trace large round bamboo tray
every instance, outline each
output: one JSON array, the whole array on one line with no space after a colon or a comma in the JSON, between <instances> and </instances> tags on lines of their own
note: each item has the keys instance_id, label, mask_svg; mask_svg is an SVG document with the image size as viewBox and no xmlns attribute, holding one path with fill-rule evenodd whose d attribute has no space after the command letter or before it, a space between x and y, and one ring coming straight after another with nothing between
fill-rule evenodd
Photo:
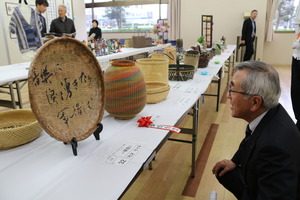
<instances>
[{"instance_id":1,"label":"large round bamboo tray","mask_svg":"<svg viewBox=\"0 0 300 200\"><path fill-rule=\"evenodd\" d=\"M30 142L34 140L39 137L42 130L42 128L36 119L33 113L29 110L11 110L9 111L0 112L0 148L1 150L13 148Z\"/></svg>"},{"instance_id":2,"label":"large round bamboo tray","mask_svg":"<svg viewBox=\"0 0 300 200\"><path fill-rule=\"evenodd\" d=\"M101 122L104 111L104 80L101 68L97 60L90 50L78 40L69 38L58 38L50 41L45 44L40 48L31 64L29 74L28 83L31 108L37 119L48 134L58 140L65 142L71 142L74 138L78 141L83 140L95 132L97 124Z\"/></svg>"},{"instance_id":3,"label":"large round bamboo tray","mask_svg":"<svg viewBox=\"0 0 300 200\"><path fill-rule=\"evenodd\" d=\"M166 99L169 93L170 89L170 85L163 82L153 81L151 82L146 82L147 92L147 103L151 104L156 103L157 103Z\"/></svg>"}]
</instances>

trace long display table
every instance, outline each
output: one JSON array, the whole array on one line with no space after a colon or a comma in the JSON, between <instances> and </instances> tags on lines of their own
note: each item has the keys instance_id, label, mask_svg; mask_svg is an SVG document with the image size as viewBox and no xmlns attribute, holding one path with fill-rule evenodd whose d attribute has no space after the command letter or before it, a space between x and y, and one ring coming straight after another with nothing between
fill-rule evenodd
<instances>
[{"instance_id":1,"label":"long display table","mask_svg":"<svg viewBox=\"0 0 300 200\"><path fill-rule=\"evenodd\" d=\"M152 120L155 124L170 125L176 125L189 110L197 105L198 100L205 91L213 78L223 67L226 60L231 56L236 46L230 45L224 54L215 57L210 62L208 68L198 69L196 72L193 80L189 80L185 82L170 81L171 90L166 100L156 104L147 104L143 111L134 118L130 120L117 120L105 112L102 122L104 128L100 135L100 141L95 140L92 136L78 143L78 156L73 156L70 145L65 145L61 142L57 141L44 132L38 139L30 143L10 150L0 151L0 199L19 200L41 200L66 199L79 200L86 199L90 200L97 199L102 199L109 200L118 199L143 169L152 160L160 146L166 140L169 135L169 131L142 127L138 127L137 120L142 117L152 116ZM219 61L221 64L214 64L214 61ZM201 75L205 71L207 75ZM197 137L197 131L193 134Z\"/></svg>"}]
</instances>

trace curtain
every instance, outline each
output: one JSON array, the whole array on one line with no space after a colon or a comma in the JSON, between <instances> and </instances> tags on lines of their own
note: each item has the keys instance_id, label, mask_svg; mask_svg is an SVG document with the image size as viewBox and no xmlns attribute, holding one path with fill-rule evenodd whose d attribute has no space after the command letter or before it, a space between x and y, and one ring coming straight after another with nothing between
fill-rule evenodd
<instances>
[{"instance_id":1,"label":"curtain","mask_svg":"<svg viewBox=\"0 0 300 200\"><path fill-rule=\"evenodd\" d=\"M168 17L170 27L168 33L168 40L174 41L175 40L180 38L180 30L181 8L181 0L169 0L169 5L168 3L169 8Z\"/></svg>"},{"instance_id":2,"label":"curtain","mask_svg":"<svg viewBox=\"0 0 300 200\"><path fill-rule=\"evenodd\" d=\"M273 41L273 32L274 34L273 27L273 21L275 14L275 13L278 8L278 6L281 0L268 0L267 6L266 21L266 34L265 41L269 42Z\"/></svg>"}]
</instances>

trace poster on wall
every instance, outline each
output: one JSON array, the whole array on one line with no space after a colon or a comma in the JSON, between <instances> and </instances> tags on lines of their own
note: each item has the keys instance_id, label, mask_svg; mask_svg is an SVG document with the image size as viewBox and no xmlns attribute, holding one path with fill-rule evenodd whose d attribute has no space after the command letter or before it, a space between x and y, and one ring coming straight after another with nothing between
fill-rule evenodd
<instances>
[{"instance_id":1,"label":"poster on wall","mask_svg":"<svg viewBox=\"0 0 300 200\"><path fill-rule=\"evenodd\" d=\"M72 1L73 0L64 0L64 4L67 8L67 14L66 12L67 17L73 19L74 21L73 16Z\"/></svg>"},{"instance_id":2,"label":"poster on wall","mask_svg":"<svg viewBox=\"0 0 300 200\"><path fill-rule=\"evenodd\" d=\"M10 16L11 16L14 10L14 8L18 6L18 4L14 3L9 3L7 2L5 3L7 15Z\"/></svg>"},{"instance_id":3,"label":"poster on wall","mask_svg":"<svg viewBox=\"0 0 300 200\"><path fill-rule=\"evenodd\" d=\"M48 3L49 5L46 12L46 15L47 27L48 25L47 30L50 30L50 25L53 19L57 18L58 15L57 14L56 0L48 0Z\"/></svg>"}]
</instances>

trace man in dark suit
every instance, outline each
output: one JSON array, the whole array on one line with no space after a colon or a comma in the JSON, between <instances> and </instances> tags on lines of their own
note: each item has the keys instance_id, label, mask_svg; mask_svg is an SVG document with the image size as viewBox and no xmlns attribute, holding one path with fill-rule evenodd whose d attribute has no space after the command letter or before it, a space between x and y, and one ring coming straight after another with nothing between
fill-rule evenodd
<instances>
[{"instance_id":1,"label":"man in dark suit","mask_svg":"<svg viewBox=\"0 0 300 200\"><path fill-rule=\"evenodd\" d=\"M280 82L278 72L271 66L259 61L249 61L238 64L235 68L235 73L231 82L227 96L230 100L231 104L231 116L243 119L249 123L247 127L246 136L242 141L237 151L234 155L231 160L224 159L216 163L212 170L213 173L222 185L236 196L240 200L300 200L300 134L296 126L293 121L285 110L278 102L280 95Z\"/></svg>"},{"instance_id":2,"label":"man in dark suit","mask_svg":"<svg viewBox=\"0 0 300 200\"><path fill-rule=\"evenodd\" d=\"M258 12L257 10L253 10L252 9L250 18L246 19L243 24L242 33L241 43L242 45L246 45L246 51L244 57L244 61L246 61L250 60L254 52L253 43L255 38L256 32L256 25L255 20L257 16Z\"/></svg>"},{"instance_id":3,"label":"man in dark suit","mask_svg":"<svg viewBox=\"0 0 300 200\"><path fill-rule=\"evenodd\" d=\"M45 17L42 14L43 12L44 14L47 9L47 8L49 5L47 1L48 0L37 0L35 1L37 14L39 15L39 20L41 21L42 25L41 36L44 37L45 37L45 33L47 32L46 23Z\"/></svg>"}]
</instances>

